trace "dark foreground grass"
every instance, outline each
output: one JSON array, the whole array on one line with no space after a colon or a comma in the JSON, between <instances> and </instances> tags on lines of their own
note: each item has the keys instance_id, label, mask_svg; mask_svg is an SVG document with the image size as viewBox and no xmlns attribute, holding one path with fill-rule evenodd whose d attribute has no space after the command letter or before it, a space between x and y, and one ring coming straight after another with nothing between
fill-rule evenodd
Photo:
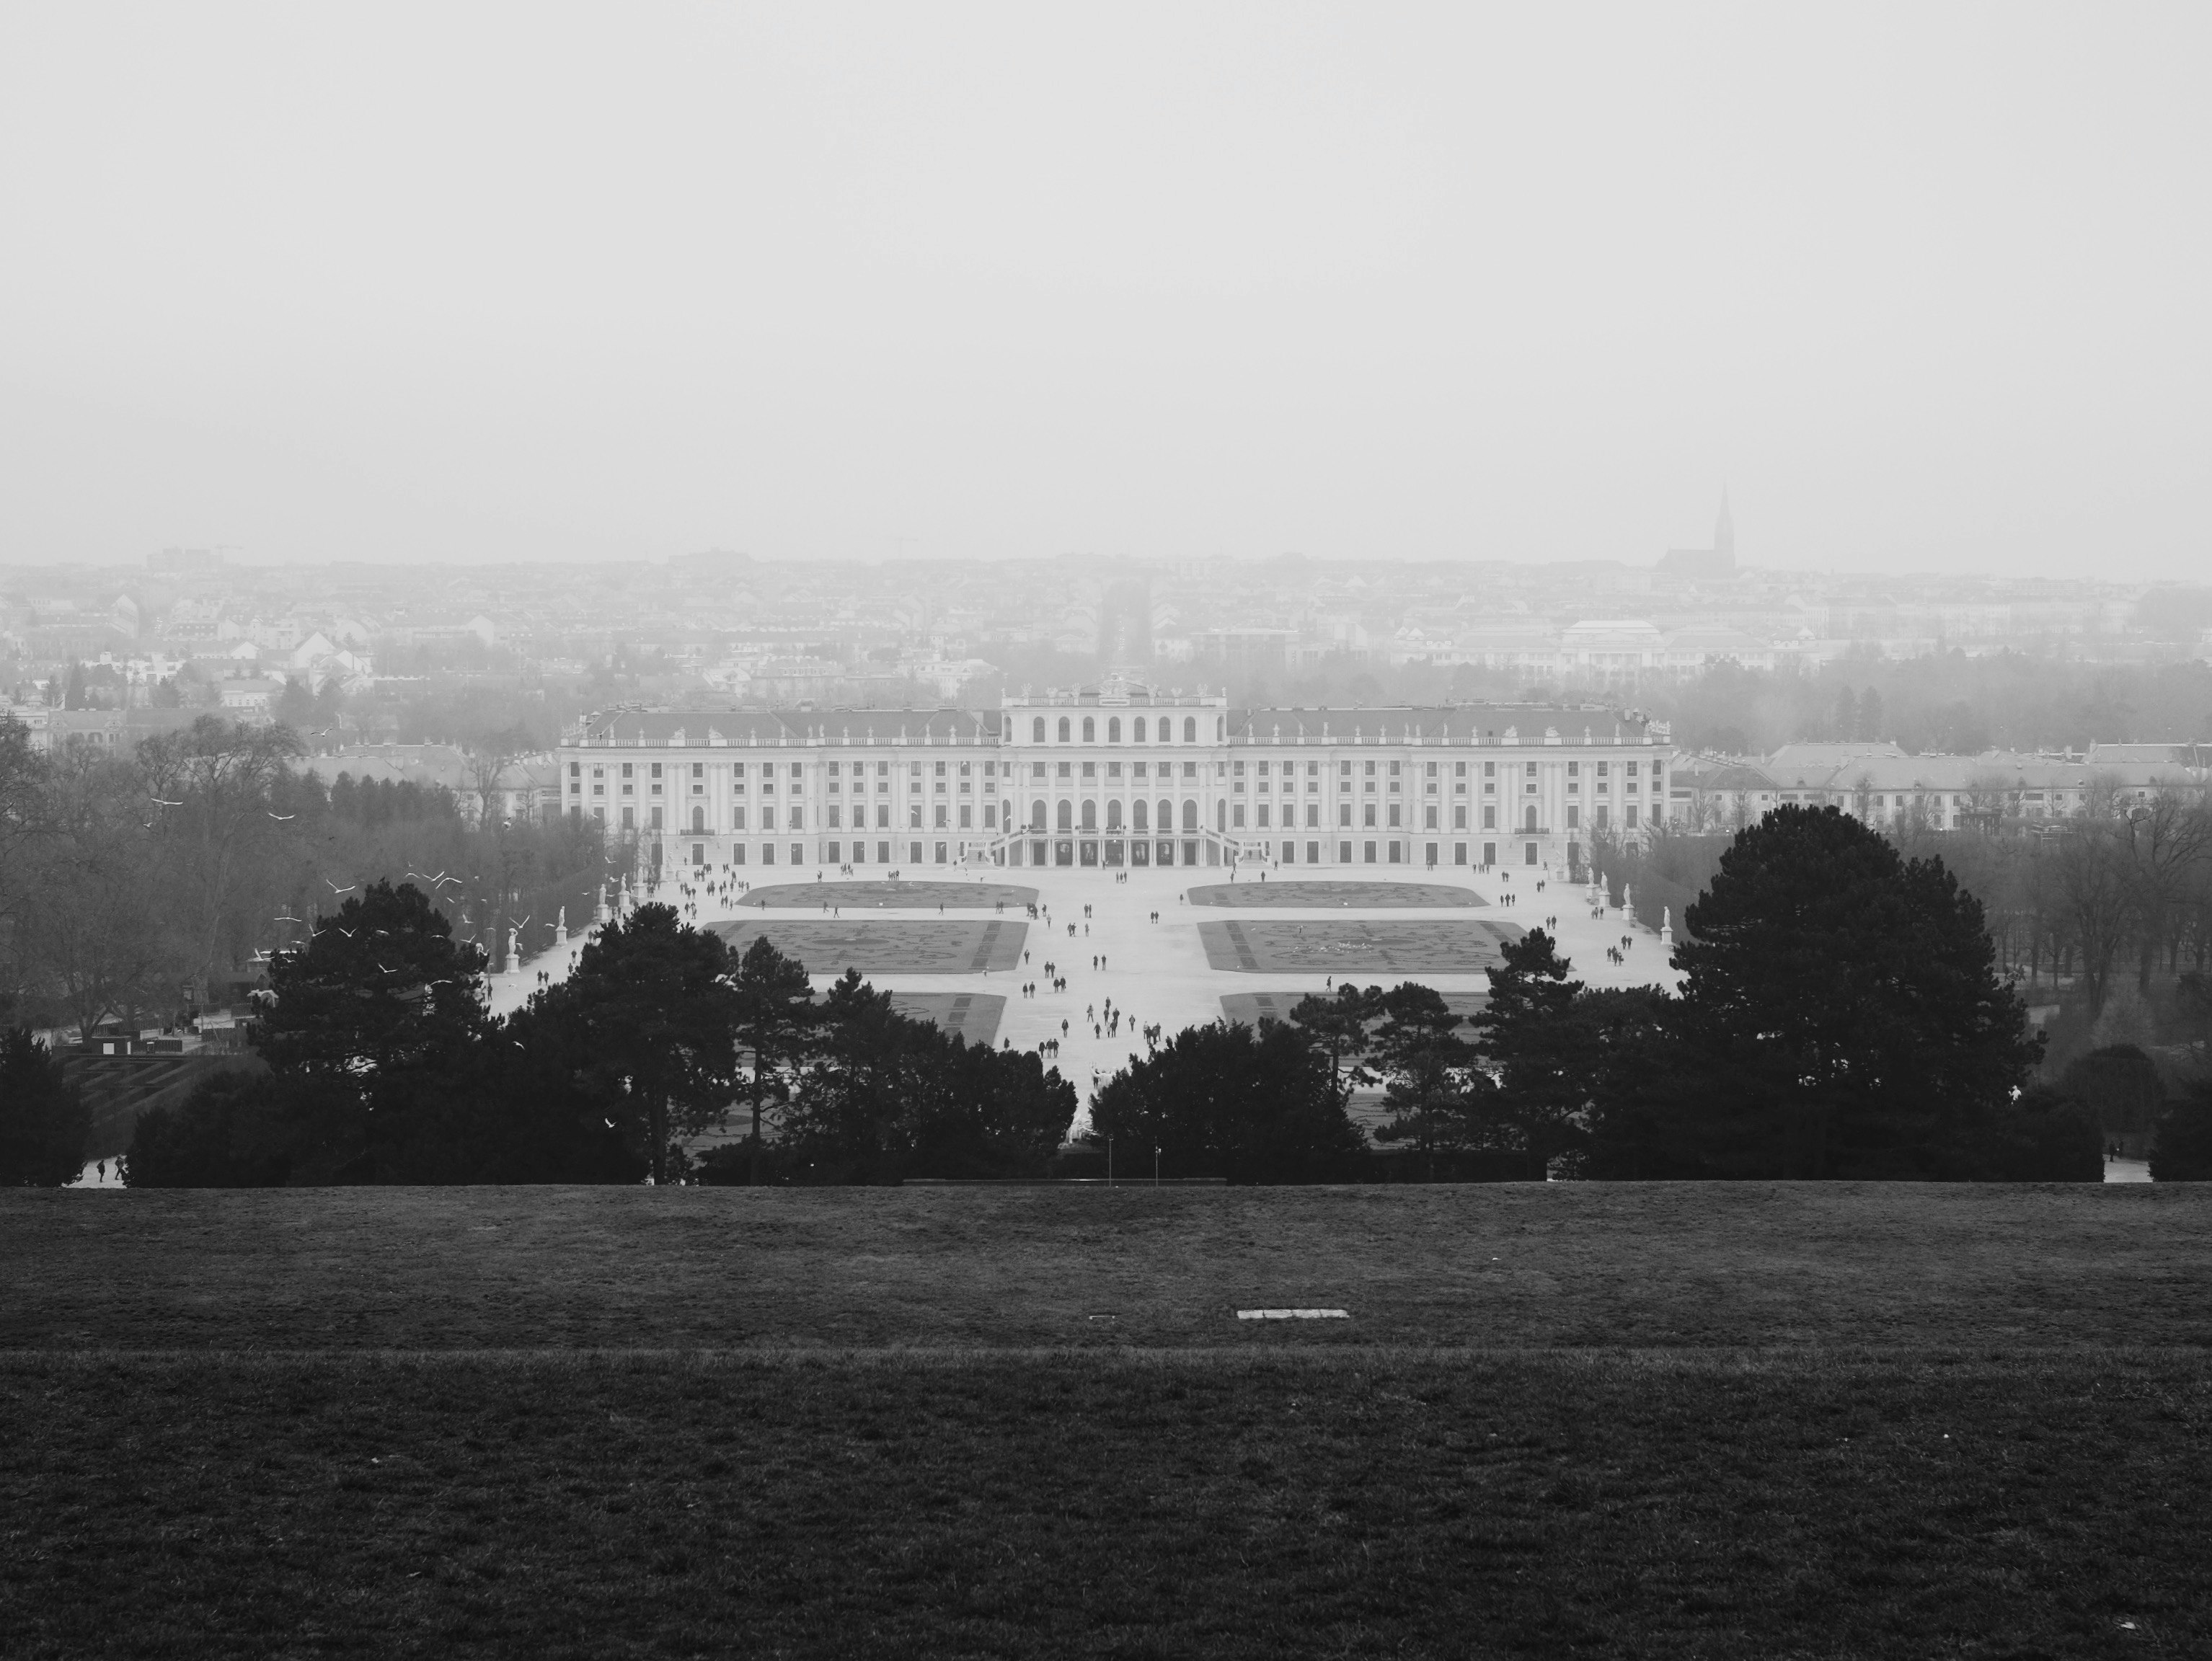
<instances>
[{"instance_id":1,"label":"dark foreground grass","mask_svg":"<svg viewBox=\"0 0 2212 1661\"><path fill-rule=\"evenodd\" d=\"M11 1355L0 1367L0 1646L12 1658L185 1655L1311 1656L1575 1654L1774 1658L2203 1654L2212 1646L2212 1373L2198 1352L2118 1351L2020 1356L1412 1353L1376 1351L738 1357Z\"/></svg>"},{"instance_id":2,"label":"dark foreground grass","mask_svg":"<svg viewBox=\"0 0 2212 1661\"><path fill-rule=\"evenodd\" d=\"M2050 1185L1657 1184L1225 1190L880 1190L542 1189L0 1193L0 1349L877 1347L1462 1344L1484 1347L1870 1345L2212 1344L2212 1185ZM1239 1325L1234 1310L1256 1305L1346 1307L1349 1322Z\"/></svg>"}]
</instances>

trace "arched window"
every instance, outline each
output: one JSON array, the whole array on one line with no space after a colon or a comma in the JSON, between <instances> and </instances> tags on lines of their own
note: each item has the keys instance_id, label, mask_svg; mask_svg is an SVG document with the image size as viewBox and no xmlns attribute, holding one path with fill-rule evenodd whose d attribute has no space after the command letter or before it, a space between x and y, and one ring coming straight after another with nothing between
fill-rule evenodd
<instances>
[{"instance_id":1,"label":"arched window","mask_svg":"<svg viewBox=\"0 0 2212 1661\"><path fill-rule=\"evenodd\" d=\"M1182 826L1185 832L1194 833L1199 829L1199 807L1195 799L1185 799L1182 810Z\"/></svg>"},{"instance_id":2,"label":"arched window","mask_svg":"<svg viewBox=\"0 0 2212 1661\"><path fill-rule=\"evenodd\" d=\"M693 809L692 822L692 828L695 833L703 832L705 828L705 815L703 807L695 806Z\"/></svg>"},{"instance_id":3,"label":"arched window","mask_svg":"<svg viewBox=\"0 0 2212 1661\"><path fill-rule=\"evenodd\" d=\"M1073 828L1073 809L1071 802L1064 799L1058 803L1057 813L1057 828L1064 833Z\"/></svg>"},{"instance_id":4,"label":"arched window","mask_svg":"<svg viewBox=\"0 0 2212 1661\"><path fill-rule=\"evenodd\" d=\"M1133 743L1141 743L1146 741L1146 723L1145 718L1133 718Z\"/></svg>"},{"instance_id":5,"label":"arched window","mask_svg":"<svg viewBox=\"0 0 2212 1661\"><path fill-rule=\"evenodd\" d=\"M1096 724L1094 718L1086 717L1083 718L1082 728L1083 742L1088 743L1096 742Z\"/></svg>"},{"instance_id":6,"label":"arched window","mask_svg":"<svg viewBox=\"0 0 2212 1661\"><path fill-rule=\"evenodd\" d=\"M1109 833L1119 833L1122 828L1122 804L1117 800L1108 802L1107 808L1106 828Z\"/></svg>"},{"instance_id":7,"label":"arched window","mask_svg":"<svg viewBox=\"0 0 2212 1661\"><path fill-rule=\"evenodd\" d=\"M1095 831L1097 827L1097 802L1086 799L1082 805L1081 821L1082 829L1086 832Z\"/></svg>"},{"instance_id":8,"label":"arched window","mask_svg":"<svg viewBox=\"0 0 2212 1661\"><path fill-rule=\"evenodd\" d=\"M1132 829L1139 834L1148 831L1148 803L1139 798L1133 803Z\"/></svg>"},{"instance_id":9,"label":"arched window","mask_svg":"<svg viewBox=\"0 0 2212 1661\"><path fill-rule=\"evenodd\" d=\"M1538 828L1538 809L1532 805L1526 808L1525 819L1525 830L1534 832Z\"/></svg>"},{"instance_id":10,"label":"arched window","mask_svg":"<svg viewBox=\"0 0 2212 1661\"><path fill-rule=\"evenodd\" d=\"M1070 722L1068 718L1060 718L1057 729L1059 743L1067 743L1070 738Z\"/></svg>"},{"instance_id":11,"label":"arched window","mask_svg":"<svg viewBox=\"0 0 2212 1661\"><path fill-rule=\"evenodd\" d=\"M1196 742L1196 722L1194 718L1186 717L1184 722L1183 742L1188 743Z\"/></svg>"},{"instance_id":12,"label":"arched window","mask_svg":"<svg viewBox=\"0 0 2212 1661\"><path fill-rule=\"evenodd\" d=\"M1164 834L1173 830L1175 824L1174 809L1171 800L1162 798L1158 804L1158 823L1160 832Z\"/></svg>"},{"instance_id":13,"label":"arched window","mask_svg":"<svg viewBox=\"0 0 2212 1661\"><path fill-rule=\"evenodd\" d=\"M1043 799L1039 798L1033 801L1031 815L1031 826L1034 830L1042 832L1047 828L1048 818L1047 804Z\"/></svg>"},{"instance_id":14,"label":"arched window","mask_svg":"<svg viewBox=\"0 0 2212 1661\"><path fill-rule=\"evenodd\" d=\"M1109 718L1108 724L1108 743L1119 743L1121 738L1121 725L1120 718Z\"/></svg>"},{"instance_id":15,"label":"arched window","mask_svg":"<svg viewBox=\"0 0 2212 1661\"><path fill-rule=\"evenodd\" d=\"M1033 718L1033 743L1042 743L1046 737L1046 722L1043 717Z\"/></svg>"}]
</instances>

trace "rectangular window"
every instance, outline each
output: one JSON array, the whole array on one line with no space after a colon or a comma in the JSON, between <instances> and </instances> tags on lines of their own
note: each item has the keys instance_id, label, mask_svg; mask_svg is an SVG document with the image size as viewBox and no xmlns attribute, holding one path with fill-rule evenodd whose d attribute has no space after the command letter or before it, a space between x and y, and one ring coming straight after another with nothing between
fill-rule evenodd
<instances>
[{"instance_id":1,"label":"rectangular window","mask_svg":"<svg viewBox=\"0 0 2212 1661\"><path fill-rule=\"evenodd\" d=\"M1571 803L1565 808L1566 827L1571 831L1579 828L1579 805Z\"/></svg>"},{"instance_id":2,"label":"rectangular window","mask_svg":"<svg viewBox=\"0 0 2212 1661\"><path fill-rule=\"evenodd\" d=\"M1496 829L1497 809L1492 805L1486 805L1483 809L1483 820L1482 827L1486 830Z\"/></svg>"},{"instance_id":3,"label":"rectangular window","mask_svg":"<svg viewBox=\"0 0 2212 1661\"><path fill-rule=\"evenodd\" d=\"M1352 844L1348 841L1340 841L1338 857L1340 863L1349 864L1352 859Z\"/></svg>"},{"instance_id":4,"label":"rectangular window","mask_svg":"<svg viewBox=\"0 0 2212 1661\"><path fill-rule=\"evenodd\" d=\"M1350 827L1352 824L1352 805L1348 803L1340 803L1340 818L1339 822L1340 827Z\"/></svg>"}]
</instances>

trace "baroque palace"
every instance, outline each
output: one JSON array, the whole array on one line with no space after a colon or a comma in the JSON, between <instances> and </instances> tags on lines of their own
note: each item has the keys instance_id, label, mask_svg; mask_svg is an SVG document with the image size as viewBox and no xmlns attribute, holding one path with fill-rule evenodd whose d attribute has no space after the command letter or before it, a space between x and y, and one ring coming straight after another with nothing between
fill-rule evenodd
<instances>
[{"instance_id":1,"label":"baroque palace","mask_svg":"<svg viewBox=\"0 0 2212 1661\"><path fill-rule=\"evenodd\" d=\"M1231 709L1227 699L1109 682L1104 688L1006 698L999 710L620 711L592 716L568 735L559 754L562 805L638 842L648 862L705 866L1216 866L1255 861L1327 866L1576 864L1592 832L1634 839L1662 818L1674 757L1666 726L1591 706L1492 705L1425 709Z\"/></svg>"}]
</instances>

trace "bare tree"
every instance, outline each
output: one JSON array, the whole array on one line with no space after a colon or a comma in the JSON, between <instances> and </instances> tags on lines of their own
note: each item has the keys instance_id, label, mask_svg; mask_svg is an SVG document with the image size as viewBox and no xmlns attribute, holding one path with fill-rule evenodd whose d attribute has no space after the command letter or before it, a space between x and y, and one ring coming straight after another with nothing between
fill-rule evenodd
<instances>
[{"instance_id":1,"label":"bare tree","mask_svg":"<svg viewBox=\"0 0 2212 1661\"><path fill-rule=\"evenodd\" d=\"M175 912L183 966L198 985L208 987L216 970L250 946L258 919L252 914L274 891L270 858L284 822L272 803L271 792L301 749L298 738L288 727L252 727L207 715L185 730L147 739L139 746L139 762L148 791L162 871Z\"/></svg>"},{"instance_id":2,"label":"bare tree","mask_svg":"<svg viewBox=\"0 0 2212 1661\"><path fill-rule=\"evenodd\" d=\"M2212 853L2212 819L2202 804L2163 789L2151 801L2130 807L2124 819L2130 878L2135 901L2138 954L2137 991L2148 995L2158 955L2181 919L2184 903L2197 870Z\"/></svg>"},{"instance_id":3,"label":"bare tree","mask_svg":"<svg viewBox=\"0 0 2212 1661\"><path fill-rule=\"evenodd\" d=\"M2064 839L2051 863L2051 874L2063 920L2079 957L2081 978L2088 994L2091 1017L2101 1014L2109 991L2112 967L2132 931L2136 902L2129 855L2120 827L2110 821L2086 821Z\"/></svg>"}]
</instances>

